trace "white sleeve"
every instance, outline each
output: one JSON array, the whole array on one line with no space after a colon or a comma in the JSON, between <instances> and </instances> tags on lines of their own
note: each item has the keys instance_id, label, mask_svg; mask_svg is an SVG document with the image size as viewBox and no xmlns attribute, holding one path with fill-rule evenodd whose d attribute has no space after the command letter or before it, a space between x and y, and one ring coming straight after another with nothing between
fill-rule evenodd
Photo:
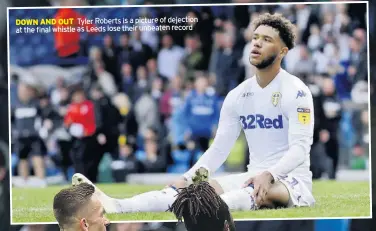
<instances>
[{"instance_id":1,"label":"white sleeve","mask_svg":"<svg viewBox=\"0 0 376 231\"><path fill-rule=\"evenodd\" d=\"M215 137L213 142L205 153L201 157L193 167L187 172L184 175L185 178L189 179L194 176L195 172L198 168L203 167L208 168L211 174L216 171L226 160L234 144L238 138L241 130L239 119L235 110L236 100L234 96L231 91L225 99L221 109L218 127Z\"/></svg>"},{"instance_id":2,"label":"white sleeve","mask_svg":"<svg viewBox=\"0 0 376 231\"><path fill-rule=\"evenodd\" d=\"M313 99L311 93L308 89L304 89L305 95L301 96L296 92L294 96L284 107L289 123L289 130L288 134L289 140L289 149L287 153L283 156L279 162L278 162L268 170L273 176L275 178L279 175L285 175L292 171L300 165L303 164L307 157L309 158L311 146L313 140L314 122L314 112Z\"/></svg>"}]
</instances>

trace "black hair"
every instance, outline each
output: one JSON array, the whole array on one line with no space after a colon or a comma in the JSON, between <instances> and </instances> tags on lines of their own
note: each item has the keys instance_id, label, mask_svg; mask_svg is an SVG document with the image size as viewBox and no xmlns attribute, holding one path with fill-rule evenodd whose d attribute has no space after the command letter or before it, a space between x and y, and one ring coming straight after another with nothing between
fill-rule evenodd
<instances>
[{"instance_id":1,"label":"black hair","mask_svg":"<svg viewBox=\"0 0 376 231\"><path fill-rule=\"evenodd\" d=\"M215 190L208 182L204 181L197 184L192 184L185 188L179 189L179 192L175 201L170 207L170 211L174 213L180 223L184 218L184 224L188 231L202 231L206 230L217 231L223 231L228 229L231 231L235 231L235 226L231 214L227 205L215 191Z\"/></svg>"},{"instance_id":2,"label":"black hair","mask_svg":"<svg viewBox=\"0 0 376 231\"><path fill-rule=\"evenodd\" d=\"M274 14L267 13L260 15L253 23L252 21L254 31L255 30L260 26L263 25L269 26L273 28L279 32L279 35L283 42L285 43L289 50L291 50L295 45L295 41L296 37L295 28L291 21L284 17L280 14Z\"/></svg>"}]
</instances>

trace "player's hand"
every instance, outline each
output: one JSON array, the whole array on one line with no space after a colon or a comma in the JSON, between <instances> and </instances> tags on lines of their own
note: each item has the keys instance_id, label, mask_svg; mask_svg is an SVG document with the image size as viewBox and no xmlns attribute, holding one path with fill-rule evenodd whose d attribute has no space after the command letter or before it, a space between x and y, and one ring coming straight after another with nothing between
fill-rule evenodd
<instances>
[{"instance_id":1,"label":"player's hand","mask_svg":"<svg viewBox=\"0 0 376 231\"><path fill-rule=\"evenodd\" d=\"M172 187L170 186L177 188L175 189L184 188L188 186L188 181L183 177L181 177L181 178L170 184L166 186L166 188L168 187Z\"/></svg>"},{"instance_id":2,"label":"player's hand","mask_svg":"<svg viewBox=\"0 0 376 231\"><path fill-rule=\"evenodd\" d=\"M245 183L244 187L248 187L252 183L254 187L253 196L255 198L257 206L261 206L266 199L267 194L272 185L273 177L270 173L266 171L256 176L251 178L247 181Z\"/></svg>"}]
</instances>

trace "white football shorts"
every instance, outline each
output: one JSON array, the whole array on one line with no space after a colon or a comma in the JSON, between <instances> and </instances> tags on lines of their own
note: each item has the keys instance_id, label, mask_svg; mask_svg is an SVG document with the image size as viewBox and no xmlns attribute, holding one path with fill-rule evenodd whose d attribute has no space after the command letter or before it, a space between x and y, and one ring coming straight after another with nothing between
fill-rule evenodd
<instances>
[{"instance_id":1,"label":"white football shorts","mask_svg":"<svg viewBox=\"0 0 376 231\"><path fill-rule=\"evenodd\" d=\"M284 184L288 190L290 195L290 199L288 207L309 207L315 205L315 200L312 194L312 181L309 179L288 175L283 177L279 177L277 180ZM233 190L237 190L242 188L245 182L259 173L245 172L246 173L235 174L219 177L214 177L213 180L216 180L222 188L225 193Z\"/></svg>"}]
</instances>

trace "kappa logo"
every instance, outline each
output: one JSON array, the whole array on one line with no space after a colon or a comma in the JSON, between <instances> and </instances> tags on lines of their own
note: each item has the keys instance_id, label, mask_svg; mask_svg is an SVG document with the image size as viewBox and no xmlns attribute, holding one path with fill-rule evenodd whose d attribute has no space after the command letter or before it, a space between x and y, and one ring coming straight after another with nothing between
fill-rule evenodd
<instances>
[{"instance_id":1,"label":"kappa logo","mask_svg":"<svg viewBox=\"0 0 376 231\"><path fill-rule=\"evenodd\" d=\"M299 90L297 93L296 99L298 99L300 96L302 98L306 96L306 92L302 90Z\"/></svg>"}]
</instances>

